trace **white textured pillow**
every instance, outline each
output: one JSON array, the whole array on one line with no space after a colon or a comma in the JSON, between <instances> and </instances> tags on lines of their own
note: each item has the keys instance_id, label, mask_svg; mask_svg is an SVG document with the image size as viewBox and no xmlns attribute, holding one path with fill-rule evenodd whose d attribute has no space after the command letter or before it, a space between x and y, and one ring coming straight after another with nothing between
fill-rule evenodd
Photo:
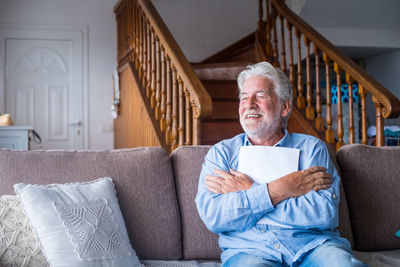
<instances>
[{"instance_id":1,"label":"white textured pillow","mask_svg":"<svg viewBox=\"0 0 400 267\"><path fill-rule=\"evenodd\" d=\"M14 185L16 193L20 196L22 204L30 221L31 226L42 248L43 252L51 266L83 266L87 267L94 266L141 266L140 262L130 244L125 225L119 206L112 178L106 177L91 182L81 183L42 185L34 185L18 184Z\"/></svg>"},{"instance_id":2,"label":"white textured pillow","mask_svg":"<svg viewBox=\"0 0 400 267\"><path fill-rule=\"evenodd\" d=\"M49 266L43 254L26 217L22 206L18 196L4 195L0 197L0 266L8 267L15 266L23 266L39 267Z\"/></svg>"}]
</instances>

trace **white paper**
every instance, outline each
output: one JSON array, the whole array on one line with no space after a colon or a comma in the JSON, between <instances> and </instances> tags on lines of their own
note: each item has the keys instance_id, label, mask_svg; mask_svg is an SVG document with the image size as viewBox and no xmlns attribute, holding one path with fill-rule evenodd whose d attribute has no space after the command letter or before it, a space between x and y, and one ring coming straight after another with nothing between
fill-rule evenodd
<instances>
[{"instance_id":1,"label":"white paper","mask_svg":"<svg viewBox=\"0 0 400 267\"><path fill-rule=\"evenodd\" d=\"M238 171L248 175L252 180L258 184L268 183L284 176L290 173L298 170L300 149L282 147L262 146L242 146L239 153L239 158Z\"/></svg>"}]
</instances>

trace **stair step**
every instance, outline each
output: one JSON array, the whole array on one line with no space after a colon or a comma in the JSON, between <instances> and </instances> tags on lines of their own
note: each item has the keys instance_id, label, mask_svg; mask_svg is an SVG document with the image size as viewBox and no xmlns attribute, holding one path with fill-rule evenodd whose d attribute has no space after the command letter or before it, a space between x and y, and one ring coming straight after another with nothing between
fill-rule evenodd
<instances>
[{"instance_id":1,"label":"stair step","mask_svg":"<svg viewBox=\"0 0 400 267\"><path fill-rule=\"evenodd\" d=\"M240 124L238 120L233 120L229 119L227 120L220 120L202 121L201 128L201 143L207 145L213 145L217 143L222 140L231 138L238 134L243 132Z\"/></svg>"},{"instance_id":2,"label":"stair step","mask_svg":"<svg viewBox=\"0 0 400 267\"><path fill-rule=\"evenodd\" d=\"M211 117L211 119L234 119L238 120L239 118L238 111L239 103L237 100L231 101L213 99L213 109Z\"/></svg>"},{"instance_id":3,"label":"stair step","mask_svg":"<svg viewBox=\"0 0 400 267\"><path fill-rule=\"evenodd\" d=\"M237 61L239 62L225 62L219 63L197 64L192 64L194 71L198 77L202 80L236 80L238 75L250 62Z\"/></svg>"},{"instance_id":4,"label":"stair step","mask_svg":"<svg viewBox=\"0 0 400 267\"><path fill-rule=\"evenodd\" d=\"M238 89L236 80L201 80L201 81L208 92L211 98L226 99L237 100L238 98Z\"/></svg>"}]
</instances>

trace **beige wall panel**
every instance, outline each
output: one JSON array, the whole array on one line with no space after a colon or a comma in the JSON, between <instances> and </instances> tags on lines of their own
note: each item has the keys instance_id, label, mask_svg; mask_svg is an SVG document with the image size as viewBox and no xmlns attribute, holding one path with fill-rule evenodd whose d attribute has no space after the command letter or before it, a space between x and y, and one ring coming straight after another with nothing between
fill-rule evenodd
<instances>
[{"instance_id":1,"label":"beige wall panel","mask_svg":"<svg viewBox=\"0 0 400 267\"><path fill-rule=\"evenodd\" d=\"M114 148L126 148L146 146L160 146L160 143L144 104L136 83L129 67L126 67L120 74L120 96L121 100L120 109L120 114L114 122Z\"/></svg>"}]
</instances>

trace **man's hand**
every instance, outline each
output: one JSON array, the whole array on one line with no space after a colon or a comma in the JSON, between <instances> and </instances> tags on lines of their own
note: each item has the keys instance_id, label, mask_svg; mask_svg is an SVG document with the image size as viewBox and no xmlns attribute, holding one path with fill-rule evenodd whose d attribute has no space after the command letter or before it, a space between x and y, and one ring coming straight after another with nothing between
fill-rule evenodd
<instances>
[{"instance_id":1,"label":"man's hand","mask_svg":"<svg viewBox=\"0 0 400 267\"><path fill-rule=\"evenodd\" d=\"M330 174L324 171L327 170L323 167L312 167L305 170L299 171L294 172L287 175L268 184L268 188L272 203L275 205L287 198L296 197L303 195L313 190L317 191L322 190L329 188L332 183L332 179Z\"/></svg>"},{"instance_id":2,"label":"man's hand","mask_svg":"<svg viewBox=\"0 0 400 267\"><path fill-rule=\"evenodd\" d=\"M208 187L208 190L213 193L219 194L223 194L233 192L250 189L253 183L253 181L246 175L242 173L235 171L231 169L230 173L217 169L212 172L218 176L208 175L205 178L205 183Z\"/></svg>"}]
</instances>

